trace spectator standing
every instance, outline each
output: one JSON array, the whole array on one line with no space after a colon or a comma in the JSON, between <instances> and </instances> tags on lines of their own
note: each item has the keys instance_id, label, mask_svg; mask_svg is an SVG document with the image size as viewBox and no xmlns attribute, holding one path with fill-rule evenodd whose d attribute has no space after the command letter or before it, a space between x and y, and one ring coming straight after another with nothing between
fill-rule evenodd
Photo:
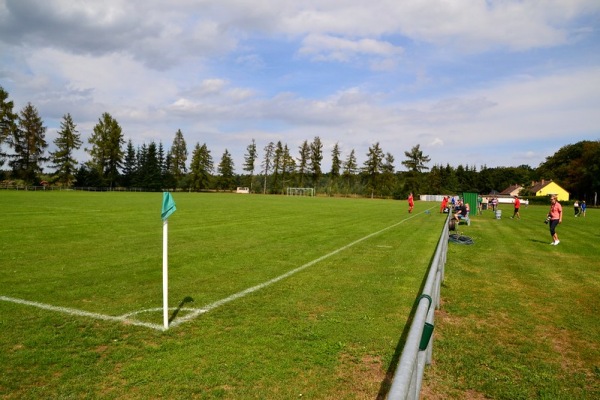
<instances>
[{"instance_id":1,"label":"spectator standing","mask_svg":"<svg viewBox=\"0 0 600 400\"><path fill-rule=\"evenodd\" d=\"M576 218L579 214L580 208L578 200L575 200L574 203L574 215Z\"/></svg>"},{"instance_id":2,"label":"spectator standing","mask_svg":"<svg viewBox=\"0 0 600 400\"><path fill-rule=\"evenodd\" d=\"M584 218L586 215L586 204L585 200L581 202L580 209L580 216L581 214Z\"/></svg>"},{"instance_id":3,"label":"spectator standing","mask_svg":"<svg viewBox=\"0 0 600 400\"><path fill-rule=\"evenodd\" d=\"M558 224L562 223L562 208L561 204L557 200L557 196L552 194L551 199L551 204L549 214L548 212L550 233L554 241L549 244L554 245L559 245L560 241L556 232L556 228Z\"/></svg>"},{"instance_id":4,"label":"spectator standing","mask_svg":"<svg viewBox=\"0 0 600 400\"><path fill-rule=\"evenodd\" d=\"M495 212L497 209L498 203L498 199L497 197L493 197L491 201L492 205L492 210Z\"/></svg>"}]
</instances>

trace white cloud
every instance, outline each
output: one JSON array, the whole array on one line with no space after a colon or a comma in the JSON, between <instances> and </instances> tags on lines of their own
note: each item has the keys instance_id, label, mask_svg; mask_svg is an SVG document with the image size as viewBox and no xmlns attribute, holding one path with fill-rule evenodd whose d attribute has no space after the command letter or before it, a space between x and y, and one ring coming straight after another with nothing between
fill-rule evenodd
<instances>
[{"instance_id":1,"label":"white cloud","mask_svg":"<svg viewBox=\"0 0 600 400\"><path fill-rule=\"evenodd\" d=\"M434 161L455 163L467 144L476 163L500 162L509 155L485 152L501 143L510 143L515 160L534 160L544 154L539 143L597 136L600 77L598 55L597 26L600 4L597 0L500 1L382 0L371 2L360 0L270 0L174 1L108 0L101 2L55 0L0 0L0 81L20 107L30 100L52 124L69 111L84 130L89 131L103 111L114 115L134 142L159 139L170 145L174 132L181 127L189 143L207 142L218 155L225 146L239 159L252 138L287 142L294 150L303 141L319 135L330 148L337 141L349 152L353 147L360 158L375 140L398 157L419 142ZM478 66L470 65L474 53L481 57ZM502 71L504 61L513 70ZM576 47L578 41L587 43L586 47Z\"/></svg>"},{"instance_id":2,"label":"white cloud","mask_svg":"<svg viewBox=\"0 0 600 400\"><path fill-rule=\"evenodd\" d=\"M444 144L444 143L443 139L436 137L429 143L429 146L434 147L443 146Z\"/></svg>"},{"instance_id":3,"label":"white cloud","mask_svg":"<svg viewBox=\"0 0 600 400\"><path fill-rule=\"evenodd\" d=\"M305 37L301 53L324 59L345 61L352 53L392 56L401 48L381 38L386 36L403 35L413 41L441 44L469 51L483 51L499 47L520 51L532 48L560 45L593 31L594 26L575 26L574 22L600 11L600 3L594 0L511 1L491 2L460 0L450 2L437 0L389 1L365 2L361 0L327 1L263 1L223 0L218 3L189 1L172 2L123 0L92 2L57 0L2 0L0 11L0 40L17 45L58 47L77 54L105 54L113 52L127 52L135 59L160 70L171 67L186 59L220 56L236 49L240 42L257 33L280 38Z\"/></svg>"},{"instance_id":4,"label":"white cloud","mask_svg":"<svg viewBox=\"0 0 600 400\"><path fill-rule=\"evenodd\" d=\"M315 61L326 61L347 62L355 59L360 56L375 57L377 61L373 66L376 69L389 69L390 65L384 64L391 62L392 66L397 64L392 59L402 55L403 49L388 42L371 39L365 39L353 40L325 35L308 35L303 41L302 46L298 51L300 55L309 57Z\"/></svg>"}]
</instances>

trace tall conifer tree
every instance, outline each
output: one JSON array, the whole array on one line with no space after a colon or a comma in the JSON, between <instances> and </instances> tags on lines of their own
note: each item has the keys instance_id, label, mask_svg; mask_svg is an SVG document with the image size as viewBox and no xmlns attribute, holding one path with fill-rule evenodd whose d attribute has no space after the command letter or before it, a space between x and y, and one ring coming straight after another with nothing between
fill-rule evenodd
<instances>
[{"instance_id":1,"label":"tall conifer tree","mask_svg":"<svg viewBox=\"0 0 600 400\"><path fill-rule=\"evenodd\" d=\"M124 154L123 146L125 142L121 128L118 122L108 113L104 113L94 127L93 132L88 141L92 147L87 150L91 157L90 166L98 171L98 172L104 179L106 184L112 187L116 182L119 177L119 170L122 166Z\"/></svg>"},{"instance_id":2,"label":"tall conifer tree","mask_svg":"<svg viewBox=\"0 0 600 400\"><path fill-rule=\"evenodd\" d=\"M78 150L82 145L82 141L70 114L68 112L63 118L57 138L53 142L58 150L51 152L51 159L54 164L52 167L56 169L56 173L58 176L58 181L65 186L71 186L74 181L74 177L77 167L77 161L74 157L74 151Z\"/></svg>"},{"instance_id":3,"label":"tall conifer tree","mask_svg":"<svg viewBox=\"0 0 600 400\"><path fill-rule=\"evenodd\" d=\"M12 168L15 176L30 183L36 183L37 175L42 172L41 163L48 160L44 155L47 144L45 137L46 128L36 108L29 102L21 111L18 118L18 124L9 137L8 142L15 152L11 157L9 164Z\"/></svg>"}]
</instances>

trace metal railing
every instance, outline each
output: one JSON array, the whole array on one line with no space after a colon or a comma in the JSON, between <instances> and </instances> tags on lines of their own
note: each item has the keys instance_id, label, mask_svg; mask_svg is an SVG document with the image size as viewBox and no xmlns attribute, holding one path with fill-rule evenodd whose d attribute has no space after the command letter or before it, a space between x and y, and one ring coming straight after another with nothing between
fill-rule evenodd
<instances>
[{"instance_id":1,"label":"metal railing","mask_svg":"<svg viewBox=\"0 0 600 400\"><path fill-rule=\"evenodd\" d=\"M449 234L448 223L450 216L449 214L445 223L421 294L418 299L417 307L395 372L390 390L387 396L388 400L414 400L419 399L425 365L431 363L432 355L434 316L435 309L439 308L441 283L444 279L444 268L446 261Z\"/></svg>"}]
</instances>

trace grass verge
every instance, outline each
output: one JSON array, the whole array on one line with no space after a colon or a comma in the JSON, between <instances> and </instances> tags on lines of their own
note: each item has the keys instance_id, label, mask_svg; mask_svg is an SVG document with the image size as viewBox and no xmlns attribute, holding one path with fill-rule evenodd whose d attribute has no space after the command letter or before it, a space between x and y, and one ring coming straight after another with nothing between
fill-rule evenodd
<instances>
[{"instance_id":1,"label":"grass verge","mask_svg":"<svg viewBox=\"0 0 600 400\"><path fill-rule=\"evenodd\" d=\"M574 218L570 210L565 208L563 223L556 228L562 243L552 247L548 226L542 223L549 207L531 206L521 209L522 220L514 220L504 217L500 220L493 219L491 210L473 218L471 227L459 226L462 233L473 238L476 244L470 246L450 245L445 280L442 290L442 308L437 311L433 363L426 371L423 391L425 399L600 399L600 324L597 313L600 308L600 211L589 210L586 218ZM512 214L506 205L503 215Z\"/></svg>"}]
</instances>

